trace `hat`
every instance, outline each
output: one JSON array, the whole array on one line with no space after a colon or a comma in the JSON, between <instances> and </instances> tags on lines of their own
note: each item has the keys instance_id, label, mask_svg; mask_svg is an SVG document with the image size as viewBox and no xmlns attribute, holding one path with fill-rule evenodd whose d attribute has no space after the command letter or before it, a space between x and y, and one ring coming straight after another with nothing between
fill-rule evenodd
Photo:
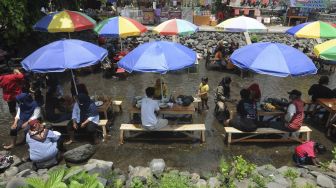
<instances>
[{"instance_id":1,"label":"hat","mask_svg":"<svg viewBox=\"0 0 336 188\"><path fill-rule=\"evenodd\" d=\"M295 95L299 97L299 95L300 97L302 93L299 91L295 89L287 93L290 95Z\"/></svg>"}]
</instances>

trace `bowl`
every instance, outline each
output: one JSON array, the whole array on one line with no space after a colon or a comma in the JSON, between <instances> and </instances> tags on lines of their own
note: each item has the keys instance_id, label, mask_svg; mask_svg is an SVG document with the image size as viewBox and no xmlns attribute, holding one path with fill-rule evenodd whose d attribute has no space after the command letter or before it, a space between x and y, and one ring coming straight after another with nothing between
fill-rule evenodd
<instances>
[{"instance_id":1,"label":"bowl","mask_svg":"<svg viewBox=\"0 0 336 188\"><path fill-rule=\"evenodd\" d=\"M162 108L167 108L168 106L168 104L164 103L159 103L159 107Z\"/></svg>"},{"instance_id":2,"label":"bowl","mask_svg":"<svg viewBox=\"0 0 336 188\"><path fill-rule=\"evenodd\" d=\"M103 105L103 101L96 101L95 104L97 107L102 106Z\"/></svg>"}]
</instances>

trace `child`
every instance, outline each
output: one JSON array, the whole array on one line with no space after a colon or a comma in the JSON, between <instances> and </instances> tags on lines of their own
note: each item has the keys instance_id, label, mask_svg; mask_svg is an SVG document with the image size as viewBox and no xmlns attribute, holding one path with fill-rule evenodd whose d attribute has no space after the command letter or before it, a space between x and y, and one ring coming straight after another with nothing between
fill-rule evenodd
<instances>
[{"instance_id":1,"label":"child","mask_svg":"<svg viewBox=\"0 0 336 188\"><path fill-rule=\"evenodd\" d=\"M209 108L209 107L207 103L208 101L208 94L209 88L208 83L208 79L207 77L203 77L201 81L201 83L199 87L198 96L200 96L202 103L202 108L203 110L205 105L208 110Z\"/></svg>"},{"instance_id":2,"label":"child","mask_svg":"<svg viewBox=\"0 0 336 188\"><path fill-rule=\"evenodd\" d=\"M320 163L317 158L316 156L317 152L319 154L323 154L326 150L326 148L322 145L313 141L308 141L300 145L295 148L295 154L294 152L293 158L296 164L299 165L307 165L312 164L318 166L320 165Z\"/></svg>"}]
</instances>

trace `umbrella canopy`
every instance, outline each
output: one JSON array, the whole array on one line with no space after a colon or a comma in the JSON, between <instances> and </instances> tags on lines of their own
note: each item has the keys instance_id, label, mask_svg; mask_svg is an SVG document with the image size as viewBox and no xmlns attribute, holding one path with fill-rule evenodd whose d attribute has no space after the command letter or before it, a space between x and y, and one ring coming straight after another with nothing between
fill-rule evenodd
<instances>
[{"instance_id":1,"label":"umbrella canopy","mask_svg":"<svg viewBox=\"0 0 336 188\"><path fill-rule=\"evenodd\" d=\"M285 32L296 37L301 38L336 38L336 27L335 29L332 25L325 22L319 21L316 21L312 22L308 22L301 24L300 24L289 29Z\"/></svg>"},{"instance_id":2,"label":"umbrella canopy","mask_svg":"<svg viewBox=\"0 0 336 188\"><path fill-rule=\"evenodd\" d=\"M280 77L293 76L301 76L311 74L315 74L317 70L312 60L308 58L305 54L298 50L292 47L279 43L265 42L261 42L248 45L235 51L230 58L233 63L237 66L243 69L249 69L258 73L262 74L266 74Z\"/></svg>"},{"instance_id":3,"label":"umbrella canopy","mask_svg":"<svg viewBox=\"0 0 336 188\"><path fill-rule=\"evenodd\" d=\"M238 32L243 32L247 31L250 32L267 31L267 29L265 25L261 23L257 20L253 18L243 16L239 16L234 18L228 19L222 22L215 27L217 28L221 28L227 31Z\"/></svg>"},{"instance_id":4,"label":"umbrella canopy","mask_svg":"<svg viewBox=\"0 0 336 188\"><path fill-rule=\"evenodd\" d=\"M40 73L53 72L62 72L68 69L75 69L93 65L104 59L108 54L107 50L96 45L91 43L79 40L67 39L56 41L42 47L37 50L24 59L21 63L24 69L28 71L36 72Z\"/></svg>"},{"instance_id":5,"label":"umbrella canopy","mask_svg":"<svg viewBox=\"0 0 336 188\"><path fill-rule=\"evenodd\" d=\"M124 38L130 36L137 36L141 34L142 33L147 31L147 29L145 26L133 19L125 17L117 16L118 17L114 17L106 19L101 22L96 26L94 30L99 36L110 37L118 37Z\"/></svg>"},{"instance_id":6,"label":"umbrella canopy","mask_svg":"<svg viewBox=\"0 0 336 188\"><path fill-rule=\"evenodd\" d=\"M92 18L83 13L75 11L64 10L64 11L55 12L47 15L45 16L36 23L33 27L33 29L39 31L55 33L56 32L72 32L85 30L89 29L93 29L96 23Z\"/></svg>"},{"instance_id":7,"label":"umbrella canopy","mask_svg":"<svg viewBox=\"0 0 336 188\"><path fill-rule=\"evenodd\" d=\"M153 31L161 35L186 35L191 34L197 31L198 31L198 27L195 25L185 20L179 19L172 19L164 22L154 28Z\"/></svg>"},{"instance_id":8,"label":"umbrella canopy","mask_svg":"<svg viewBox=\"0 0 336 188\"><path fill-rule=\"evenodd\" d=\"M319 57L323 59L332 61L336 61L336 39L334 39L315 46L314 49L314 53Z\"/></svg>"},{"instance_id":9,"label":"umbrella canopy","mask_svg":"<svg viewBox=\"0 0 336 188\"><path fill-rule=\"evenodd\" d=\"M118 66L124 69L128 72L134 72L132 71L143 72L150 72L165 73L169 71L182 69L193 65L196 61L196 52L178 43L163 41L157 41L145 43L139 46L129 53L122 59L118 62Z\"/></svg>"}]
</instances>

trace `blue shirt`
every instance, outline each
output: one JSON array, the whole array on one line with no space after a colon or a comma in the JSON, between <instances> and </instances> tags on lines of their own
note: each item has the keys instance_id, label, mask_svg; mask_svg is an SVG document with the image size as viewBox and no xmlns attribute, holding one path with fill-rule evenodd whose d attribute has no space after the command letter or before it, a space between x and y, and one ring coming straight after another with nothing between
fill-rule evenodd
<instances>
[{"instance_id":1,"label":"blue shirt","mask_svg":"<svg viewBox=\"0 0 336 188\"><path fill-rule=\"evenodd\" d=\"M76 102L73 107L72 118L73 119L77 120L76 121L76 123L80 123L80 109L78 103ZM97 116L88 117L88 120L96 124L99 124L99 115L95 115Z\"/></svg>"},{"instance_id":2,"label":"blue shirt","mask_svg":"<svg viewBox=\"0 0 336 188\"><path fill-rule=\"evenodd\" d=\"M53 133L55 132L49 130L45 141L43 142L38 141L30 137L29 133L27 133L26 138L26 142L28 143L29 147L29 149L30 159L35 162L43 162L47 160L49 160L56 156L58 152L57 145L57 140L61 137Z\"/></svg>"}]
</instances>

